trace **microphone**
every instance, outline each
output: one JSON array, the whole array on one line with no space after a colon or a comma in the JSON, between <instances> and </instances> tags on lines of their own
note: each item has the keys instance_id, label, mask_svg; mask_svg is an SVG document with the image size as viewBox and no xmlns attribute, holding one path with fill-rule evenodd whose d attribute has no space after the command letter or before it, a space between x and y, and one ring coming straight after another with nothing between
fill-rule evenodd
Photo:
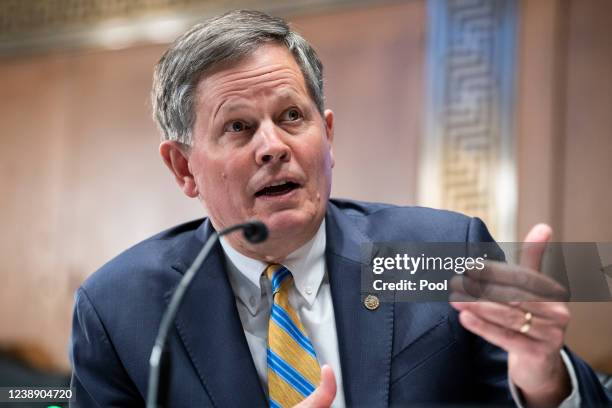
<instances>
[{"instance_id":1,"label":"microphone","mask_svg":"<svg viewBox=\"0 0 612 408\"><path fill-rule=\"evenodd\" d=\"M244 224L243 234L245 238L251 243L260 243L264 241L268 238L268 230L266 226L262 221L254 220Z\"/></svg>"},{"instance_id":2,"label":"microphone","mask_svg":"<svg viewBox=\"0 0 612 408\"><path fill-rule=\"evenodd\" d=\"M219 237L233 232L238 230L242 230L244 238L248 241L253 244L260 243L266 240L268 236L268 230L265 224L258 220L253 220L240 224L235 225L227 228L218 233Z\"/></svg>"},{"instance_id":3,"label":"microphone","mask_svg":"<svg viewBox=\"0 0 612 408\"><path fill-rule=\"evenodd\" d=\"M167 338L172 324L185 293L193 278L219 237L242 229L244 239L253 244L260 243L266 240L268 236L268 229L262 221L252 220L241 224L234 225L219 232L215 232L210 236L193 262L181 279L175 290L168 306L162 317L155 343L150 356L150 369L147 394L146 408L158 408L166 406L169 365L169 359L168 352L165 348ZM158 405L158 396L162 403Z\"/></svg>"}]
</instances>

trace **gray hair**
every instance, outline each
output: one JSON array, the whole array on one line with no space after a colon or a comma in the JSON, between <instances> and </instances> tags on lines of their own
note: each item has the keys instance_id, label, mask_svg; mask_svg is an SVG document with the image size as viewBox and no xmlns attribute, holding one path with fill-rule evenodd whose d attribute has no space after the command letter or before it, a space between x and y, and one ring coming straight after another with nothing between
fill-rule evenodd
<instances>
[{"instance_id":1,"label":"gray hair","mask_svg":"<svg viewBox=\"0 0 612 408\"><path fill-rule=\"evenodd\" d=\"M303 74L308 90L320 113L323 114L324 105L323 86L323 67L314 49L303 37L291 30L285 20L257 11L238 10L229 12L196 25L177 39L164 54L155 68L152 93L153 117L161 131L163 140L174 140L192 146L192 129L195 119L196 88L205 73L223 64L234 63L247 56L265 43L274 42L284 45L291 51Z\"/></svg>"}]
</instances>

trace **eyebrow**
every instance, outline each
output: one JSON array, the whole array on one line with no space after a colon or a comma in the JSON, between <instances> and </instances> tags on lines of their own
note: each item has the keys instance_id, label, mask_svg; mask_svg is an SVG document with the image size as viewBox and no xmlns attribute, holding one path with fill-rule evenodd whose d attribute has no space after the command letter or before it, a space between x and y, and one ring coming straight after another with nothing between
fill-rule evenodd
<instances>
[{"instance_id":1,"label":"eyebrow","mask_svg":"<svg viewBox=\"0 0 612 408\"><path fill-rule=\"evenodd\" d=\"M251 105L244 102L236 102L226 101L221 103L214 113L213 118L214 122L220 114L227 114L239 110L244 109L248 109L252 107Z\"/></svg>"},{"instance_id":2,"label":"eyebrow","mask_svg":"<svg viewBox=\"0 0 612 408\"><path fill-rule=\"evenodd\" d=\"M288 99L302 101L302 98L303 99L299 93L290 88L287 88L280 91L277 98L276 99L281 101L288 100Z\"/></svg>"},{"instance_id":3,"label":"eyebrow","mask_svg":"<svg viewBox=\"0 0 612 408\"><path fill-rule=\"evenodd\" d=\"M251 105L241 102L237 103L234 103L222 104L219 109L218 112L230 113L234 111L251 108Z\"/></svg>"},{"instance_id":4,"label":"eyebrow","mask_svg":"<svg viewBox=\"0 0 612 408\"><path fill-rule=\"evenodd\" d=\"M221 103L214 113L213 117L213 121L217 120L217 117L221 114L226 114L243 109L248 109L252 108L252 104L247 103L242 101L225 101ZM277 94L272 96L274 102L279 103L277 102L294 101L304 103L304 98L300 94L300 93L291 88L287 88L279 90Z\"/></svg>"}]
</instances>

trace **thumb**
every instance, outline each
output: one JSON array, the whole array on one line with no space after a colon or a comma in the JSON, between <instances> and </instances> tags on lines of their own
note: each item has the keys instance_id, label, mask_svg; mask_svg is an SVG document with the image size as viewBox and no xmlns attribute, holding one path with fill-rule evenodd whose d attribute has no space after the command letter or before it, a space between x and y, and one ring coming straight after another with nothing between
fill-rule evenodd
<instances>
[{"instance_id":1,"label":"thumb","mask_svg":"<svg viewBox=\"0 0 612 408\"><path fill-rule=\"evenodd\" d=\"M552 231L551 227L543 223L541 223L536 225L529 231L524 240L520 258L520 265L535 270L540 270L541 262L543 254L546 248L546 244L550 239L552 235Z\"/></svg>"},{"instance_id":2,"label":"thumb","mask_svg":"<svg viewBox=\"0 0 612 408\"><path fill-rule=\"evenodd\" d=\"M328 365L323 365L321 368L321 382L314 392L303 401L295 406L294 408L329 408L331 405L335 397L337 388L335 377L332 368Z\"/></svg>"}]
</instances>

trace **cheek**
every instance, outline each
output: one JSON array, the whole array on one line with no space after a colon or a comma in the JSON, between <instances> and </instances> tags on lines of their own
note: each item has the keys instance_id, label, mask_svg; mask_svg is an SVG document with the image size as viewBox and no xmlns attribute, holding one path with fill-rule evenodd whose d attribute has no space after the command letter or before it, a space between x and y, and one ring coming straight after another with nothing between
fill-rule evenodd
<instances>
[{"instance_id":1,"label":"cheek","mask_svg":"<svg viewBox=\"0 0 612 408\"><path fill-rule=\"evenodd\" d=\"M223 163L220 162L209 157L202 157L198 159L200 164L197 169L195 167L193 171L197 171L196 182L198 190L201 194L202 198L204 198L208 207L215 205L215 198L219 196L227 183L224 181L226 178L226 173L223 168Z\"/></svg>"},{"instance_id":2,"label":"cheek","mask_svg":"<svg viewBox=\"0 0 612 408\"><path fill-rule=\"evenodd\" d=\"M250 176L249 166L235 156L228 159L220 160L210 160L206 165L202 166L202 185L209 197L213 200L221 207L232 207L238 202L243 199L243 194Z\"/></svg>"},{"instance_id":3,"label":"cheek","mask_svg":"<svg viewBox=\"0 0 612 408\"><path fill-rule=\"evenodd\" d=\"M330 151L328 143L322 143L322 145L316 153L317 162L316 165L318 171L324 176L329 175L333 166L333 158Z\"/></svg>"},{"instance_id":4,"label":"cheek","mask_svg":"<svg viewBox=\"0 0 612 408\"><path fill-rule=\"evenodd\" d=\"M329 150L322 146L317 146L314 148L309 150L306 155L308 159L302 162L304 165L304 170L310 178L311 184L310 188L318 193L322 193L329 189L329 185L331 180L331 174L332 162Z\"/></svg>"}]
</instances>

